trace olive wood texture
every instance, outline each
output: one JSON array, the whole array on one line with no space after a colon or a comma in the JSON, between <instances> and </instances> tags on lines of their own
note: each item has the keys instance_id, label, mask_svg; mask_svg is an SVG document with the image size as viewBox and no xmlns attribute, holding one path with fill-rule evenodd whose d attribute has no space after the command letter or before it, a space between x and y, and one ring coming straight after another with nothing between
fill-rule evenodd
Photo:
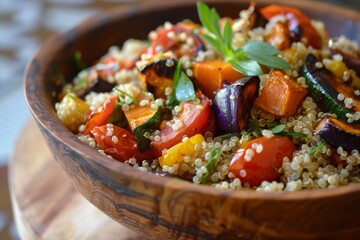
<instances>
[{"instance_id":1,"label":"olive wood texture","mask_svg":"<svg viewBox=\"0 0 360 240\"><path fill-rule=\"evenodd\" d=\"M34 121L32 120L26 125L17 144L10 162L10 174L9 172L12 207L19 233L22 239L60 239L77 239L113 239L119 240L144 239L144 236L138 234L122 226L118 223L110 218L86 200L81 194L76 191L64 172L54 159Z\"/></svg>"},{"instance_id":2,"label":"olive wood texture","mask_svg":"<svg viewBox=\"0 0 360 240\"><path fill-rule=\"evenodd\" d=\"M144 173L104 156L85 145L63 126L55 114L53 92L59 90L55 85L56 73L60 70L65 78L70 81L76 74L75 64L72 59L75 51L81 51L86 63L90 64L106 52L110 45L120 45L128 38L146 39L148 32L166 21L174 22L187 18L198 20L194 0L179 1L151 2L128 8L122 8L95 16L74 29L48 40L35 56L26 71L25 82L26 97L33 115L56 160L60 164L79 192L104 212L117 221L135 231L146 234L156 239L235 239L239 238L250 239L256 238L265 239L293 239L297 238L316 239L322 238L341 239L353 238L360 235L360 208L358 203L360 199L360 185L354 185L333 189L310 191L275 193L263 193L252 191L223 191L207 186L201 186L168 177L162 177L149 173ZM257 1L260 7L272 3L284 4L300 8L312 18L324 21L331 36L336 36L342 33L360 42L360 14L354 11L316 2L298 1L278 1ZM220 15L236 17L241 9L247 8L249 1L212 1L208 3L219 11Z\"/></svg>"}]
</instances>

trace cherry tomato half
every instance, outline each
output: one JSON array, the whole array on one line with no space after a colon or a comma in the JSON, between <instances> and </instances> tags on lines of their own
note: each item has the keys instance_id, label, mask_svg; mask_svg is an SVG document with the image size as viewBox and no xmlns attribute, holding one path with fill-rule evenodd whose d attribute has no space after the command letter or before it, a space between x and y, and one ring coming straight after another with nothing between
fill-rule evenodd
<instances>
[{"instance_id":1,"label":"cherry tomato half","mask_svg":"<svg viewBox=\"0 0 360 240\"><path fill-rule=\"evenodd\" d=\"M115 108L115 104L116 104L118 97L116 96L114 96L110 98L105 102L101 111L93 113L90 117L86 123L86 125L85 129L83 133L86 134L90 134L91 131L94 127L99 126L105 125L109 119L113 112Z\"/></svg>"},{"instance_id":2,"label":"cherry tomato half","mask_svg":"<svg viewBox=\"0 0 360 240\"><path fill-rule=\"evenodd\" d=\"M91 132L100 148L104 150L105 153L111 156L115 159L119 161L123 162L133 157L136 158L137 162L144 160L150 160L153 158L150 150L140 153L138 146L133 133L130 131L115 125L106 125L95 127ZM109 134L110 131L113 134Z\"/></svg>"},{"instance_id":3,"label":"cherry tomato half","mask_svg":"<svg viewBox=\"0 0 360 240\"><path fill-rule=\"evenodd\" d=\"M175 116L176 120L180 125L178 129L173 129L174 119L170 121L165 121L161 124L160 129L160 141L153 140L151 143L151 147L155 149L157 156L161 156L164 149L169 149L173 146L182 141L184 136L191 137L199 133L203 133L211 122L210 102L208 98L201 94L199 98L200 100L200 104L193 101L180 102L181 111Z\"/></svg>"},{"instance_id":4,"label":"cherry tomato half","mask_svg":"<svg viewBox=\"0 0 360 240\"><path fill-rule=\"evenodd\" d=\"M275 181L282 175L276 170L281 168L284 157L292 158L293 153L295 150L295 146L289 138L281 136L275 136L271 138L260 137L246 143L243 147L238 150L232 159L230 164L229 171L231 172L243 182L241 183L247 183L251 186L259 186L264 181Z\"/></svg>"}]
</instances>

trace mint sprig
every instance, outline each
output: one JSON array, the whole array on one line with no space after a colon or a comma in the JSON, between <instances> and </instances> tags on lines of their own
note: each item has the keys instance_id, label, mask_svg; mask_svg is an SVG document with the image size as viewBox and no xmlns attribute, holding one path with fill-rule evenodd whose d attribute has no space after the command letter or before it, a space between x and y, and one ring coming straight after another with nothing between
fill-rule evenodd
<instances>
[{"instance_id":1,"label":"mint sprig","mask_svg":"<svg viewBox=\"0 0 360 240\"><path fill-rule=\"evenodd\" d=\"M245 75L251 76L263 74L260 64L270 68L283 69L288 69L290 66L287 61L277 56L281 52L273 46L261 41L249 41L242 47L238 49L233 49L231 44L234 36L230 23L226 21L222 32L219 24L220 18L218 12L213 8L210 9L205 3L197 2L197 7L199 18L203 26L208 31L203 36L206 41L217 51L224 56L225 61L231 64L234 69Z\"/></svg>"}]
</instances>

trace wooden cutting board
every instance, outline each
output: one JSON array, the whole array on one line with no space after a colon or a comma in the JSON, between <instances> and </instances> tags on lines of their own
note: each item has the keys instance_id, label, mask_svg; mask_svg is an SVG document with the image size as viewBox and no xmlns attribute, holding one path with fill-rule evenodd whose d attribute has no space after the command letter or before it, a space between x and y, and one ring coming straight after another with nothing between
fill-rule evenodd
<instances>
[{"instance_id":1,"label":"wooden cutting board","mask_svg":"<svg viewBox=\"0 0 360 240\"><path fill-rule=\"evenodd\" d=\"M115 239L144 239L144 236L138 234L124 227L100 211L77 192L72 185L61 168L53 158L41 134L33 120L31 120L24 129L18 141L10 162L9 174L11 199L16 223L22 239Z\"/></svg>"}]
</instances>

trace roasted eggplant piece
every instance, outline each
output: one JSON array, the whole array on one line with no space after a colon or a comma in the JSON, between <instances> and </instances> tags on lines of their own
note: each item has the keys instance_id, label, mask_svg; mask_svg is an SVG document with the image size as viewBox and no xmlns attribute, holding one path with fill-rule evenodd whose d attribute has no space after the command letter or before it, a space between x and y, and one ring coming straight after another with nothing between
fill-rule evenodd
<instances>
[{"instance_id":1,"label":"roasted eggplant piece","mask_svg":"<svg viewBox=\"0 0 360 240\"><path fill-rule=\"evenodd\" d=\"M349 124L345 122L330 116L326 116L319 122L315 130L314 134L318 135L328 143L336 148L340 146L344 149L349 151L354 150L360 150L360 125L355 125Z\"/></svg>"},{"instance_id":2,"label":"roasted eggplant piece","mask_svg":"<svg viewBox=\"0 0 360 240\"><path fill-rule=\"evenodd\" d=\"M85 96L92 91L97 93L102 92L108 92L112 90L116 85L112 83L111 83L99 76L98 72L93 68L88 68L90 69L86 69L79 73L79 75L75 78L74 82L71 86L70 88L64 88L64 90L59 94L57 98L60 100L66 95L66 91L70 90L72 92L76 94L79 98L84 99Z\"/></svg>"},{"instance_id":3,"label":"roasted eggplant piece","mask_svg":"<svg viewBox=\"0 0 360 240\"><path fill-rule=\"evenodd\" d=\"M249 7L248 9L249 13L249 17L250 29L260 27L264 28L268 22L268 21L262 14L260 9L255 2L251 2Z\"/></svg>"},{"instance_id":4,"label":"roasted eggplant piece","mask_svg":"<svg viewBox=\"0 0 360 240\"><path fill-rule=\"evenodd\" d=\"M313 54L309 54L306 58L304 66L302 70L303 77L305 77L307 85L309 86L309 94L321 108L328 112L335 114L339 119L348 120L347 114L353 114L360 111L360 102L357 98L352 88L342 83L341 79L338 78L328 70L324 67L318 64L318 60ZM344 95L344 98L350 98L356 103L350 108L345 107L344 101L339 101L338 96L340 93Z\"/></svg>"},{"instance_id":5,"label":"roasted eggplant piece","mask_svg":"<svg viewBox=\"0 0 360 240\"><path fill-rule=\"evenodd\" d=\"M245 77L234 83L226 86L216 92L215 94L213 103L214 107L215 123L218 130L220 131L219 134L226 133L236 132L242 129L246 129L248 126L248 120L250 116L250 111L258 94L260 80L258 76L252 76L250 77Z\"/></svg>"},{"instance_id":6,"label":"roasted eggplant piece","mask_svg":"<svg viewBox=\"0 0 360 240\"><path fill-rule=\"evenodd\" d=\"M141 66L138 67L139 71L139 75L140 81L142 88L146 89L154 94L155 98L162 98L166 99L165 90L167 87L171 87L173 83L173 76L176 68L177 62L174 58L159 57L155 57L145 62L141 63Z\"/></svg>"}]
</instances>

